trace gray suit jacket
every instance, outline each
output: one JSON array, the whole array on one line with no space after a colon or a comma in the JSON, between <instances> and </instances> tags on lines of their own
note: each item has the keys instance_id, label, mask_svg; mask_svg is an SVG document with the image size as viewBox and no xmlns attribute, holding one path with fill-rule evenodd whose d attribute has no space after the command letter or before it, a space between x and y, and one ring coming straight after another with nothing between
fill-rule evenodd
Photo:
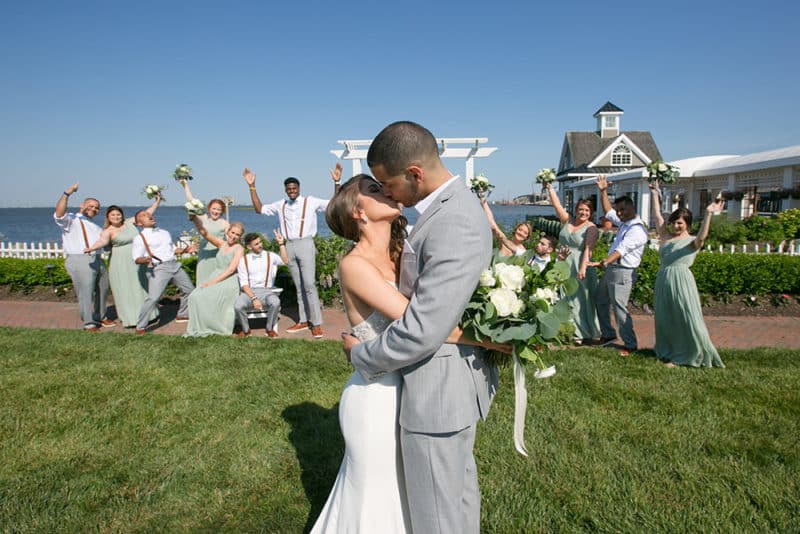
<instances>
[{"instance_id":1,"label":"gray suit jacket","mask_svg":"<svg viewBox=\"0 0 800 534\"><path fill-rule=\"evenodd\" d=\"M402 318L394 322L375 339L356 345L351 352L351 363L367 378L377 377L388 371L400 370L404 381L400 417L400 425L411 432L440 433L457 431L472 425L481 417L486 417L497 383L497 370L482 359L483 350L477 347L443 343L458 323L469 300L477 285L480 273L489 266L492 252L492 242L489 224L477 198L466 186L463 179L457 179L448 186L418 220L408 238L401 262L400 291L411 299Z\"/></svg>"}]
</instances>

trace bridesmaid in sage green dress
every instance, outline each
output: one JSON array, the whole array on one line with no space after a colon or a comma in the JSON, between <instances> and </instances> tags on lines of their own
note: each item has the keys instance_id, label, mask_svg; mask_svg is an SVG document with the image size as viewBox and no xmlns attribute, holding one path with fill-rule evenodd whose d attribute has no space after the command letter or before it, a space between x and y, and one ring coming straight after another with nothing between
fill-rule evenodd
<instances>
[{"instance_id":1,"label":"bridesmaid in sage green dress","mask_svg":"<svg viewBox=\"0 0 800 534\"><path fill-rule=\"evenodd\" d=\"M507 262L510 258L525 256L527 261L529 257L528 251L523 244L531 237L532 229L529 223L525 222L518 223L513 230L511 238L508 238L496 222L485 198L483 195L479 195L480 201L488 220L493 233L498 240L499 244L499 248L493 251L492 264Z\"/></svg>"},{"instance_id":2,"label":"bridesmaid in sage green dress","mask_svg":"<svg viewBox=\"0 0 800 534\"><path fill-rule=\"evenodd\" d=\"M106 211L106 225L98 240L86 251L94 251L104 247L110 243L112 247L109 263L109 281L114 300L116 313L118 318L125 328L136 327L138 315L147 296L147 283L144 265L138 265L133 262L131 255L131 243L138 234L133 217L126 219L120 206L112 205ZM162 199L159 192L152 205L145 211L153 215ZM159 313L156 308L150 317L151 321L158 318Z\"/></svg>"},{"instance_id":3,"label":"bridesmaid in sage green dress","mask_svg":"<svg viewBox=\"0 0 800 534\"><path fill-rule=\"evenodd\" d=\"M653 193L653 214L661 244L659 252L661 263L655 282L655 354L670 367L682 366L701 367L725 367L712 343L702 315L701 304L694 277L690 269L708 234L711 216L722 211L723 202L719 199L708 206L697 236L693 237L687 232L692 222L692 214L687 208L679 208L670 215L668 223L672 231L668 230L661 213L661 197L657 180L649 185Z\"/></svg>"},{"instance_id":4,"label":"bridesmaid in sage green dress","mask_svg":"<svg viewBox=\"0 0 800 534\"><path fill-rule=\"evenodd\" d=\"M596 269L588 265L598 238L598 228L591 220L593 213L593 206L588 199L577 200L574 221L561 204L558 196L549 184L545 183L542 188L547 190L551 203L562 226L558 237L560 245L569 247L570 252L566 259L570 265L571 273L579 282L579 289L567 299L572 309L572 318L575 329L575 342L579 344L588 343L600 336L599 325L597 318L594 297L598 283Z\"/></svg>"},{"instance_id":5,"label":"bridesmaid in sage green dress","mask_svg":"<svg viewBox=\"0 0 800 534\"><path fill-rule=\"evenodd\" d=\"M226 211L226 204L221 199L211 199L207 206L207 214L198 216L203 226L210 235L224 242L229 223L223 217ZM199 288L202 283L210 280L216 268L216 258L218 249L210 239L203 238L199 244L196 274L196 284ZM184 189L187 200L190 201L194 198L186 180L179 180Z\"/></svg>"},{"instance_id":6,"label":"bridesmaid in sage green dress","mask_svg":"<svg viewBox=\"0 0 800 534\"><path fill-rule=\"evenodd\" d=\"M209 280L199 284L189 297L189 321L185 337L204 337L210 335L232 335L234 326L234 304L239 295L240 290L237 272L237 267L244 253L240 241L244 231L243 225L238 222L230 223L224 241L210 234L196 215L191 218L201 235L214 245L218 251L214 261L214 267Z\"/></svg>"}]
</instances>

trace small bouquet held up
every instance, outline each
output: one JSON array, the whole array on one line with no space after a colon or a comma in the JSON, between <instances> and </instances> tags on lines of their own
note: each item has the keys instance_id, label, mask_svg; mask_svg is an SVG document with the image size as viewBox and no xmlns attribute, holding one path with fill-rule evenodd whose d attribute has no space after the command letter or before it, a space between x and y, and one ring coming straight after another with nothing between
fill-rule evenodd
<instances>
[{"instance_id":1,"label":"small bouquet held up","mask_svg":"<svg viewBox=\"0 0 800 534\"><path fill-rule=\"evenodd\" d=\"M544 168L540 169L535 178L536 183L543 184L541 185L549 184L556 180L556 176L555 169L551 168Z\"/></svg>"},{"instance_id":2,"label":"small bouquet held up","mask_svg":"<svg viewBox=\"0 0 800 534\"><path fill-rule=\"evenodd\" d=\"M156 185L151 184L144 187L143 192L150 201L154 198L164 190L167 187ZM161 200L164 201L164 197L162 196Z\"/></svg>"},{"instance_id":3,"label":"small bouquet held up","mask_svg":"<svg viewBox=\"0 0 800 534\"><path fill-rule=\"evenodd\" d=\"M526 265L524 257L493 265L481 274L479 284L465 310L461 320L461 328L478 342L487 339L499 344L510 343L514 349L511 359L514 366L515 399L514 439L516 450L521 454L527 456L523 438L527 396L524 366L529 362L537 366L535 378L546 378L555 374L555 366L545 368L542 355L550 343L557 341L562 324L568 324L572 318L570 304L560 296L573 294L578 288L578 281L570 275L570 267L566 262L558 261L544 275ZM506 355L490 354L491 363L495 363Z\"/></svg>"},{"instance_id":4,"label":"small bouquet held up","mask_svg":"<svg viewBox=\"0 0 800 534\"><path fill-rule=\"evenodd\" d=\"M183 163L177 165L173 173L173 177L176 181L187 180L192 180L193 178L191 174L193 170L187 164Z\"/></svg>"},{"instance_id":5,"label":"small bouquet held up","mask_svg":"<svg viewBox=\"0 0 800 534\"><path fill-rule=\"evenodd\" d=\"M470 181L470 188L472 192L483 198L487 197L489 193L493 190L495 186L491 184L486 176L482 173L473 177Z\"/></svg>"},{"instance_id":6,"label":"small bouquet held up","mask_svg":"<svg viewBox=\"0 0 800 534\"><path fill-rule=\"evenodd\" d=\"M663 160L659 159L648 164L647 169L649 174L648 181L651 182L657 180L661 183L665 183L670 184L675 182L679 178L680 174L679 167L665 163Z\"/></svg>"},{"instance_id":7,"label":"small bouquet held up","mask_svg":"<svg viewBox=\"0 0 800 534\"><path fill-rule=\"evenodd\" d=\"M195 198L192 199L192 200L185 203L184 206L187 212L190 216L193 215L199 216L205 214L205 206L203 202Z\"/></svg>"}]
</instances>

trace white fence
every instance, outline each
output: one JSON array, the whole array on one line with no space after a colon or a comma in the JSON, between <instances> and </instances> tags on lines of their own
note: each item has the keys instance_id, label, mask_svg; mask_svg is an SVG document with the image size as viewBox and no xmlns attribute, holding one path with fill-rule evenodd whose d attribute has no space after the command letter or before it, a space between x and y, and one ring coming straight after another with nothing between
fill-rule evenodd
<instances>
[{"instance_id":1,"label":"white fence","mask_svg":"<svg viewBox=\"0 0 800 534\"><path fill-rule=\"evenodd\" d=\"M40 259L41 258L56 258L63 257L63 249L60 243L12 243L0 242L0 257L5 258ZM186 243L176 240L175 247L185 247ZM186 254L179 257L190 256L190 254ZM107 256L106 252L103 257Z\"/></svg>"}]
</instances>

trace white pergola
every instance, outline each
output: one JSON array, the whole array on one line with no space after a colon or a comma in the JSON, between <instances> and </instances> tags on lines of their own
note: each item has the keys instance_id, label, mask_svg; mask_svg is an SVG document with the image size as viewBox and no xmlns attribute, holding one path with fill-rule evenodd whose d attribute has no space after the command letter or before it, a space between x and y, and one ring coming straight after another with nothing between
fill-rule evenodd
<instances>
[{"instance_id":1,"label":"white pergola","mask_svg":"<svg viewBox=\"0 0 800 534\"><path fill-rule=\"evenodd\" d=\"M440 158L465 158L465 176L468 181L474 177L474 158L484 158L490 156L498 147L480 146L488 142L488 138L472 137L468 138L436 138L439 149ZM366 160L367 152L373 140L338 140L337 143L344 146L344 149L336 149L329 151L338 158L344 160L350 160L352 164L352 175L363 173L362 161Z\"/></svg>"}]
</instances>

